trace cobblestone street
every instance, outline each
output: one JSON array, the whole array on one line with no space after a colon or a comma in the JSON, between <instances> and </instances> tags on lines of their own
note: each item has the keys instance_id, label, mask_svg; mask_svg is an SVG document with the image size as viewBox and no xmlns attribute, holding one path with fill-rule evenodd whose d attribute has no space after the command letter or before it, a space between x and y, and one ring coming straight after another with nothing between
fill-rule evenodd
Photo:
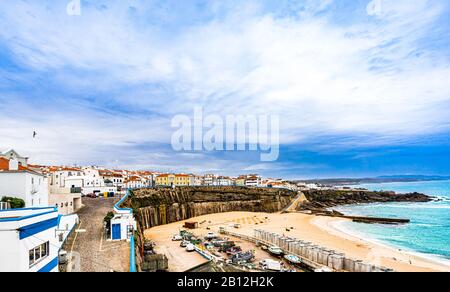
<instances>
[{"instance_id":1,"label":"cobblestone street","mask_svg":"<svg viewBox=\"0 0 450 292\"><path fill-rule=\"evenodd\" d=\"M95 272L129 272L129 243L124 241L118 242L112 242L105 239L105 235L103 231L103 220L107 213L113 210L113 206L120 198L110 198L106 199L102 198L93 199L89 198L83 198L83 204L86 206L78 212L80 219L80 224L77 229L65 245L68 252L75 255L69 266L68 271ZM76 266L78 261L81 266ZM77 259L79 253L79 260Z\"/></svg>"}]
</instances>

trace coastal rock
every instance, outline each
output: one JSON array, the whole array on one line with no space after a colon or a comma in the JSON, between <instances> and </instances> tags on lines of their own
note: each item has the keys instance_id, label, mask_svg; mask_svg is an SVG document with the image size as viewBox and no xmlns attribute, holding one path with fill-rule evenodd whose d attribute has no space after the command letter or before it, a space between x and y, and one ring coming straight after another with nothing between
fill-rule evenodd
<instances>
[{"instance_id":1,"label":"coastal rock","mask_svg":"<svg viewBox=\"0 0 450 292\"><path fill-rule=\"evenodd\" d=\"M299 211L303 211L307 210L312 211L315 213L324 212L330 212L325 209L341 205L345 205L369 203L405 202L429 202L433 200L433 198L423 194L418 193L398 194L394 192L377 192L357 190L312 190L308 191L303 191L308 201L301 204L298 208Z\"/></svg>"},{"instance_id":2,"label":"coastal rock","mask_svg":"<svg viewBox=\"0 0 450 292\"><path fill-rule=\"evenodd\" d=\"M209 214L237 211L264 212L271 213L280 211L290 203L297 193L292 191L282 189L230 187L181 187L173 189L166 188L158 189L143 189L133 191L131 198L127 203L134 211L142 228L147 229L155 226L167 224L184 220L191 218Z\"/></svg>"}]
</instances>

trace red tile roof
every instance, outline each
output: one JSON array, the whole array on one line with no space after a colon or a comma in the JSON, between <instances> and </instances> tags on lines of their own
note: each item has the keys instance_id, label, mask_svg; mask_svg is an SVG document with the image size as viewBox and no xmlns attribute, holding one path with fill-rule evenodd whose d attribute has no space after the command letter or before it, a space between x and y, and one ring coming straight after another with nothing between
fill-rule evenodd
<instances>
[{"instance_id":1,"label":"red tile roof","mask_svg":"<svg viewBox=\"0 0 450 292\"><path fill-rule=\"evenodd\" d=\"M11 171L9 166L10 160L4 158L0 158L0 171ZM37 173L37 172L27 167L26 167L19 165L17 171L26 171L34 173L38 174Z\"/></svg>"}]
</instances>

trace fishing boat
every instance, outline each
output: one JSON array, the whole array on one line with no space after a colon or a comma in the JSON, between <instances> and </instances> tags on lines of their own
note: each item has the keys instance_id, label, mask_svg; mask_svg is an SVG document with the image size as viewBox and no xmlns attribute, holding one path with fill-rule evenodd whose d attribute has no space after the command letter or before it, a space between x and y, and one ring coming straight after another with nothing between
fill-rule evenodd
<instances>
[{"instance_id":1,"label":"fishing boat","mask_svg":"<svg viewBox=\"0 0 450 292\"><path fill-rule=\"evenodd\" d=\"M283 256L283 251L280 247L274 246L272 246L268 248L268 252L272 255L278 257Z\"/></svg>"},{"instance_id":2,"label":"fishing boat","mask_svg":"<svg viewBox=\"0 0 450 292\"><path fill-rule=\"evenodd\" d=\"M290 263L296 265L298 265L302 263L300 258L294 255L285 255L284 258Z\"/></svg>"},{"instance_id":3,"label":"fishing boat","mask_svg":"<svg viewBox=\"0 0 450 292\"><path fill-rule=\"evenodd\" d=\"M247 251L249 252L240 252L232 256L231 259L234 264L239 263L247 263L252 262L255 258L255 256L253 252L251 251Z\"/></svg>"}]
</instances>

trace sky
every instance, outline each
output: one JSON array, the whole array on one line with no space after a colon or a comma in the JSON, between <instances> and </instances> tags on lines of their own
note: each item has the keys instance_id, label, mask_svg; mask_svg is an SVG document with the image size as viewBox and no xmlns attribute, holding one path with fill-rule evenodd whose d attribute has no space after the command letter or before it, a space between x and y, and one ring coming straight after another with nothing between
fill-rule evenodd
<instances>
[{"instance_id":1,"label":"sky","mask_svg":"<svg viewBox=\"0 0 450 292\"><path fill-rule=\"evenodd\" d=\"M35 0L0 1L0 149L12 148L29 157L33 164L86 165L171 172L219 173L229 175L256 173L267 176L293 178L357 177L400 174L450 175L450 3L446 0L277 0L179 0L82 0L79 16L67 12L68 0ZM275 162L262 162L257 151L174 151L170 143L174 130L170 122L177 115L193 116L194 107L202 107L205 115L226 115L278 116L280 121L280 156Z\"/></svg>"}]
</instances>

